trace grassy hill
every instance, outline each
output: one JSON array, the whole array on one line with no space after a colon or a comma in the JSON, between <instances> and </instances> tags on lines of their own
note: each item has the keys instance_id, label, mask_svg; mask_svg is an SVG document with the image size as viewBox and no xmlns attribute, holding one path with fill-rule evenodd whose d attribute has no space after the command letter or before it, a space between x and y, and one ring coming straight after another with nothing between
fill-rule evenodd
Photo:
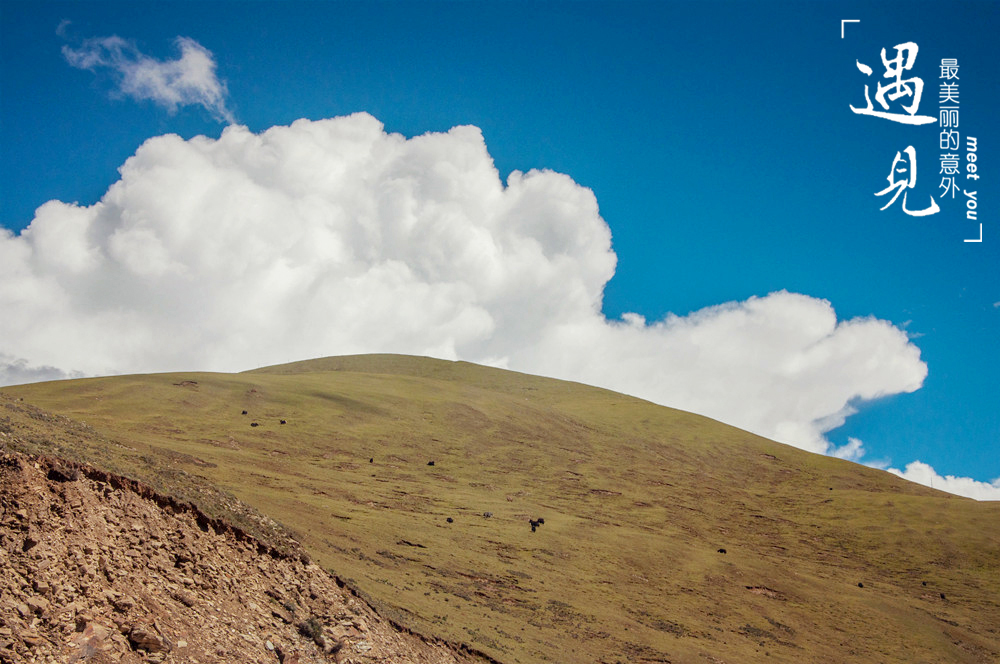
<instances>
[{"instance_id":1,"label":"grassy hill","mask_svg":"<svg viewBox=\"0 0 1000 664\"><path fill-rule=\"evenodd\" d=\"M35 441L194 496L209 496L211 485L231 493L292 531L318 563L346 578L390 616L420 631L469 644L505 662L1000 662L1000 503L980 503L912 484L880 471L784 446L712 420L591 387L463 363L375 354L308 361L237 374L185 373L88 379L3 388L4 394L77 421L77 434L52 442L40 428ZM542 517L545 523L532 532L528 520Z\"/></svg>"}]
</instances>

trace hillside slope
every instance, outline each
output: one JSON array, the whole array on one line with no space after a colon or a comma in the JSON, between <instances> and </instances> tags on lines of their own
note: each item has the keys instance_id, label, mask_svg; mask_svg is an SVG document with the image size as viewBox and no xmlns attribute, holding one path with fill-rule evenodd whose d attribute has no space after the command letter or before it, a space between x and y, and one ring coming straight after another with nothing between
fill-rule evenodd
<instances>
[{"instance_id":1,"label":"hillside slope","mask_svg":"<svg viewBox=\"0 0 1000 664\"><path fill-rule=\"evenodd\" d=\"M505 662L991 662L1000 657L1000 506L941 493L866 467L800 451L703 418L591 387L467 364L398 356L360 356L309 361L232 375L199 373L101 378L3 388L8 395L82 422L91 433L57 444L59 454L81 456L183 494L195 480L227 490L292 531L319 564L348 579L387 615L419 631L472 645ZM528 519L545 519L533 532Z\"/></svg>"},{"instance_id":2,"label":"hillside slope","mask_svg":"<svg viewBox=\"0 0 1000 664\"><path fill-rule=\"evenodd\" d=\"M429 642L394 628L302 555L283 555L240 531L132 481L88 467L14 452L0 452L0 662L46 661L107 663L174 662L271 662L285 664L357 663L374 659L411 664L468 664L485 661L444 644Z\"/></svg>"}]
</instances>

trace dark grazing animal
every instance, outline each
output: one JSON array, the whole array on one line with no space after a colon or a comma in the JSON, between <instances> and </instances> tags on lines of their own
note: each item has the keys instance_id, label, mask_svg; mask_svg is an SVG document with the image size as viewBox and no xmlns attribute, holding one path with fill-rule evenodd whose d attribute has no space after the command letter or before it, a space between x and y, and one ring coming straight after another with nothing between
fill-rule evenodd
<instances>
[{"instance_id":1,"label":"dark grazing animal","mask_svg":"<svg viewBox=\"0 0 1000 664\"><path fill-rule=\"evenodd\" d=\"M426 464L429 466L434 466L435 464L435 462L434 461L430 461Z\"/></svg>"},{"instance_id":2,"label":"dark grazing animal","mask_svg":"<svg viewBox=\"0 0 1000 664\"><path fill-rule=\"evenodd\" d=\"M249 425L252 427L256 427L260 425L256 422L253 422Z\"/></svg>"},{"instance_id":3,"label":"dark grazing animal","mask_svg":"<svg viewBox=\"0 0 1000 664\"><path fill-rule=\"evenodd\" d=\"M246 410L242 410L242 415L247 415L248 413L248 411Z\"/></svg>"},{"instance_id":4,"label":"dark grazing animal","mask_svg":"<svg viewBox=\"0 0 1000 664\"><path fill-rule=\"evenodd\" d=\"M720 548L719 550L718 548L718 553L722 554L726 554L727 552L725 548Z\"/></svg>"},{"instance_id":5,"label":"dark grazing animal","mask_svg":"<svg viewBox=\"0 0 1000 664\"><path fill-rule=\"evenodd\" d=\"M454 521L455 520L451 517L449 517L446 519L447 523L453 523Z\"/></svg>"},{"instance_id":6,"label":"dark grazing animal","mask_svg":"<svg viewBox=\"0 0 1000 664\"><path fill-rule=\"evenodd\" d=\"M286 420L282 419L280 421L281 426L282 425L286 424Z\"/></svg>"}]
</instances>

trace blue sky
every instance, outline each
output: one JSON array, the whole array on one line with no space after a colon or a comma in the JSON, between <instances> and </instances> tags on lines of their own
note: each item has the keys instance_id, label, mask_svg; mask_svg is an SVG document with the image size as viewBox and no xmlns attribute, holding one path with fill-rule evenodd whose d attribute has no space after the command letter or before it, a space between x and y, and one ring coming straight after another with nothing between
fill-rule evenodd
<instances>
[{"instance_id":1,"label":"blue sky","mask_svg":"<svg viewBox=\"0 0 1000 664\"><path fill-rule=\"evenodd\" d=\"M116 92L116 79L105 69L71 68L61 49L78 48L88 39L118 35L153 59L177 58L176 37L190 38L212 53L235 120L255 133L303 118L318 120L364 111L407 138L475 124L504 181L512 170L551 169L592 190L611 233L618 266L604 290L603 313L610 320L632 311L651 321L783 290L829 301L840 320L872 316L906 331L928 369L921 389L857 404L858 412L825 436L835 445L864 440L865 460L899 467L919 458L941 474L991 481L1000 476L1000 356L996 344L1000 327L1000 231L995 210L1000 195L995 168L1000 49L991 38L1000 14L1000 3L548 2L386 3L254 2L3 2L0 8L0 224L17 234L31 223L37 208L50 199L93 206L119 177L118 170L146 139L164 134L218 138L225 124L197 104L170 109ZM879 52L908 41L920 45L911 73L926 84L918 113L938 117L940 60L955 57L959 61L961 187L977 193L978 220L968 221L961 191L954 199L940 196L938 125L912 126L852 113L884 72ZM907 207L922 208L933 195L941 212L920 218L902 213L902 197L882 212L892 158L909 145L917 152L917 180ZM965 179L966 136L977 137L981 180ZM854 65L857 59L876 71L868 78Z\"/></svg>"}]
</instances>

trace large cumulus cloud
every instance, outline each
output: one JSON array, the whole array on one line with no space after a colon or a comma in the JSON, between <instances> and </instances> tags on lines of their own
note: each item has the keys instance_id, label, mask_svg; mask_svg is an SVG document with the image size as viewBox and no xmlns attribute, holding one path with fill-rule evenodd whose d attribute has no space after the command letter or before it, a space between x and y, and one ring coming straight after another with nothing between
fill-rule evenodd
<instances>
[{"instance_id":1,"label":"large cumulus cloud","mask_svg":"<svg viewBox=\"0 0 1000 664\"><path fill-rule=\"evenodd\" d=\"M147 141L121 169L121 177L98 203L87 208L51 200L40 208L28 230L2 239L2 303L16 313L0 322L5 352L30 361L92 373L193 368L228 370L319 355L377 350L473 359L503 358L522 343L531 343L551 322L598 315L602 288L615 269L609 230L599 216L593 194L563 175L549 172L514 173L503 187L477 128L465 127L409 139L389 133L372 116L362 114L320 122L301 121L256 135L237 125L226 129L219 140L162 136Z\"/></svg>"},{"instance_id":2,"label":"large cumulus cloud","mask_svg":"<svg viewBox=\"0 0 1000 664\"><path fill-rule=\"evenodd\" d=\"M824 434L842 423L857 401L919 389L927 372L916 347L893 324L872 318L839 321L829 301L783 291L648 323L635 313L611 322L601 314L603 289L617 266L610 233L591 191L564 175L548 171L514 172L502 183L478 128L465 126L409 139L387 132L374 117L360 114L321 121L299 121L258 134L230 125L218 139L159 136L146 141L122 167L120 180L92 207L51 201L41 206L27 230L0 238L0 383L65 375L196 369L230 371L318 356L367 352L400 352L474 361L600 385L703 414L812 451L830 452Z\"/></svg>"}]
</instances>

